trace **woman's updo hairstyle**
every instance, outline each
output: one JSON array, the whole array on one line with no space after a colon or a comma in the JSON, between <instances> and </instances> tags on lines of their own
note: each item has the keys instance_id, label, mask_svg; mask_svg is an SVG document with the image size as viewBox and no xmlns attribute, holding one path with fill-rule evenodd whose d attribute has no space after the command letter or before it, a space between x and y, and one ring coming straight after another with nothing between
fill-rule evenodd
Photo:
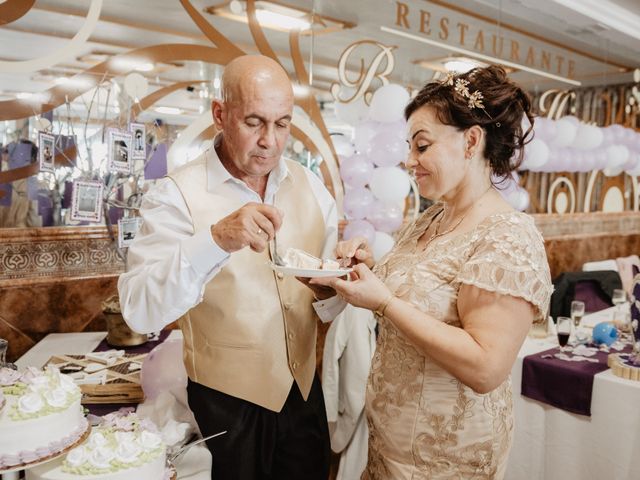
<instances>
[{"instance_id":1,"label":"woman's updo hairstyle","mask_svg":"<svg viewBox=\"0 0 640 480\"><path fill-rule=\"evenodd\" d=\"M476 124L486 131L484 157L488 160L493 174L504 179L521 164L523 157L523 146L530 141L534 121L531 109L531 102L526 92L508 78L504 69L496 64L483 68L476 68L464 74L449 75L443 82L438 81L427 83L405 108L405 120L409 118L415 111L426 105L434 108L437 119L444 124L465 130ZM523 114L528 118L530 125L525 133L522 128Z\"/></svg>"}]
</instances>

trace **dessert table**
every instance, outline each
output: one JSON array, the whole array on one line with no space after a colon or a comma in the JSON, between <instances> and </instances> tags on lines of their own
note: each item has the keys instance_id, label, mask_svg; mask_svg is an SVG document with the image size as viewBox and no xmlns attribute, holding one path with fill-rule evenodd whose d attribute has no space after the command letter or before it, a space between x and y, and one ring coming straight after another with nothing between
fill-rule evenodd
<instances>
[{"instance_id":1,"label":"dessert table","mask_svg":"<svg viewBox=\"0 0 640 480\"><path fill-rule=\"evenodd\" d=\"M602 480L636 480L640 478L640 382L618 378L609 369L594 376L591 416L574 414L520 395L523 361L525 356L558 346L555 335L544 339L527 338L512 369L512 376L515 423L515 435L505 480ZM610 312L604 311L584 317L583 322L592 325L600 321L610 319Z\"/></svg>"},{"instance_id":2,"label":"dessert table","mask_svg":"<svg viewBox=\"0 0 640 480\"><path fill-rule=\"evenodd\" d=\"M543 339L527 338L517 357L512 372L514 410L516 426L513 445L505 480L639 480L640 472L640 383L614 376L609 369L594 376L591 417L571 413L520 395L523 361L525 356L557 346L557 339L553 336ZM106 336L106 332L83 332L79 333L49 334L16 362L20 368L31 366L41 367L54 354L80 354L93 351ZM180 479L197 480L209 480L209 474L200 467L203 458L195 455L186 458L177 468ZM599 321L608 319L608 311L584 317L583 322L592 325ZM169 335L168 339L181 338L181 331L175 330Z\"/></svg>"},{"instance_id":3,"label":"dessert table","mask_svg":"<svg viewBox=\"0 0 640 480\"><path fill-rule=\"evenodd\" d=\"M41 368L53 355L70 354L83 354L94 351L106 336L106 332L81 332L77 333L53 333L48 335L18 359L15 363L21 369L31 366ZM201 446L196 446L188 450L175 466L180 480L210 480L210 455L208 450ZM178 330L172 330L167 338L169 340L182 338L182 332ZM18 472L0 475L1 480L12 480L18 478Z\"/></svg>"}]
</instances>

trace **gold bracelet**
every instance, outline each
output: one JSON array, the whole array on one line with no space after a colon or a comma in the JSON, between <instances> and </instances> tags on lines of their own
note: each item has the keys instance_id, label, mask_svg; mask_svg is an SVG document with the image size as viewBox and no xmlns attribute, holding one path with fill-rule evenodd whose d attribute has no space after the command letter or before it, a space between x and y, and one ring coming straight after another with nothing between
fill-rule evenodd
<instances>
[{"instance_id":1,"label":"gold bracelet","mask_svg":"<svg viewBox=\"0 0 640 480\"><path fill-rule=\"evenodd\" d=\"M390 294L374 311L374 314L379 317L384 317L385 313L385 312L391 301L395 296L394 294Z\"/></svg>"}]
</instances>

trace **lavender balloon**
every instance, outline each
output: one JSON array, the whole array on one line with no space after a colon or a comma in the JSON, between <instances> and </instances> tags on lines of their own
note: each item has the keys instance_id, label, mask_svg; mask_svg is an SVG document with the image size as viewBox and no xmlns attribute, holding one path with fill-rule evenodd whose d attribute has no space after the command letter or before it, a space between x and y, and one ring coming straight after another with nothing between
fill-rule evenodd
<instances>
[{"instance_id":1,"label":"lavender balloon","mask_svg":"<svg viewBox=\"0 0 640 480\"><path fill-rule=\"evenodd\" d=\"M403 210L400 205L394 203L384 202L379 200L375 202L367 219L375 228L379 232L391 233L397 231L402 226L403 218Z\"/></svg>"},{"instance_id":2,"label":"lavender balloon","mask_svg":"<svg viewBox=\"0 0 640 480\"><path fill-rule=\"evenodd\" d=\"M374 203L375 199L371 191L366 188L355 188L346 192L343 203L344 211L348 218L357 220L358 219L363 219L370 215L371 209Z\"/></svg>"},{"instance_id":3,"label":"lavender balloon","mask_svg":"<svg viewBox=\"0 0 640 480\"><path fill-rule=\"evenodd\" d=\"M370 156L374 164L379 167L392 167L397 165L406 159L408 154L407 149L406 142L401 139L394 131L384 131L375 136L372 141Z\"/></svg>"},{"instance_id":4,"label":"lavender balloon","mask_svg":"<svg viewBox=\"0 0 640 480\"><path fill-rule=\"evenodd\" d=\"M361 155L356 155L343 159L340 164L340 174L343 181L351 188L361 188L366 186L371 179L374 167L368 159Z\"/></svg>"},{"instance_id":5,"label":"lavender balloon","mask_svg":"<svg viewBox=\"0 0 640 480\"><path fill-rule=\"evenodd\" d=\"M369 245L373 245L375 238L375 230L373 226L368 222L364 220L352 220L346 225L344 230L343 235L344 240L348 240L357 237L362 237L366 238Z\"/></svg>"}]
</instances>

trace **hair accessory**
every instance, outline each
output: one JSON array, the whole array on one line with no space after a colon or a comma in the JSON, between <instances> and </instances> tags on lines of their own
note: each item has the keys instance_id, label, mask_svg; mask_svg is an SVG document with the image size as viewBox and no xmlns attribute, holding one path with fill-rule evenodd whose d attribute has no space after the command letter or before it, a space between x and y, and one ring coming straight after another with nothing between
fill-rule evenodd
<instances>
[{"instance_id":1,"label":"hair accessory","mask_svg":"<svg viewBox=\"0 0 640 480\"><path fill-rule=\"evenodd\" d=\"M488 118L493 119L486 110L483 101L483 94L478 90L473 91L471 94L469 90L470 81L460 78L455 79L455 74L449 71L442 83L448 86L454 86L454 91L463 97L467 99L467 104L470 109L474 109L477 108L482 110ZM502 125L498 121L495 126L499 127Z\"/></svg>"}]
</instances>

